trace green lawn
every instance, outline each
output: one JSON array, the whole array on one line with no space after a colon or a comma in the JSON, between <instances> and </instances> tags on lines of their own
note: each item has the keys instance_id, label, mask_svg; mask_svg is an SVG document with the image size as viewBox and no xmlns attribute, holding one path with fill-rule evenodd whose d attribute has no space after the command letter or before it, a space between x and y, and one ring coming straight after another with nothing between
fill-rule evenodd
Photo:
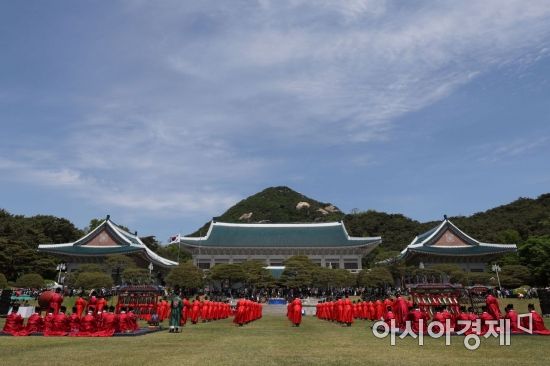
<instances>
[{"instance_id":1,"label":"green lawn","mask_svg":"<svg viewBox=\"0 0 550 366\"><path fill-rule=\"evenodd\" d=\"M356 321L351 328L344 327L312 317L305 317L301 328L292 328L284 316L269 315L242 328L234 326L231 319L185 327L182 333L172 335L166 331L139 337L87 338L0 337L0 365L13 365L118 365L182 364L189 365L317 365L321 364L340 365L386 364L429 365L467 364L476 365L499 364L545 364L550 356L550 337L534 336L513 336L510 347L500 347L497 339L482 339L480 348L475 352L464 349L462 337L452 337L451 346L445 347L443 339L425 339L425 345L421 348L413 338L397 339L397 346L391 347L389 339L376 339L370 330L371 321ZM527 303L523 301L516 306L520 312Z\"/></svg>"}]
</instances>

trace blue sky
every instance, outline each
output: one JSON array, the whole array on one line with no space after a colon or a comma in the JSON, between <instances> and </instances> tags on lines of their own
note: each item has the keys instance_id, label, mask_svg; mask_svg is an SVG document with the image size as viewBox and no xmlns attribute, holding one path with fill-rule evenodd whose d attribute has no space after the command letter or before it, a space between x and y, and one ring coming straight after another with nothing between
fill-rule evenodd
<instances>
[{"instance_id":1,"label":"blue sky","mask_svg":"<svg viewBox=\"0 0 550 366\"><path fill-rule=\"evenodd\" d=\"M467 215L524 197L550 192L550 3L546 1L435 1L396 2L379 0L167 1L1 1L0 11L0 206L15 214L51 214L67 218L83 229L91 219L111 214L114 220L144 235L155 235L163 241L176 232L189 233L242 199L269 186L286 185L313 198L334 203L344 211L372 209L400 213L421 221L439 219L444 215Z\"/></svg>"}]
</instances>

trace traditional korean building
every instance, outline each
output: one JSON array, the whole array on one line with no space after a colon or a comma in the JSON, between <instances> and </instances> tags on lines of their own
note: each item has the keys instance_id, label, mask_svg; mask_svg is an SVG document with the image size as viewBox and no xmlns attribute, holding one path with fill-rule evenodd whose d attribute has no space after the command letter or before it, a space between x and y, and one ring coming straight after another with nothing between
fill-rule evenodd
<instances>
[{"instance_id":1,"label":"traditional korean building","mask_svg":"<svg viewBox=\"0 0 550 366\"><path fill-rule=\"evenodd\" d=\"M463 270L471 272L483 272L489 263L494 261L500 256L512 252L517 252L517 248L515 244L494 244L481 242L471 237L462 231L449 220L445 216L444 220L436 227L420 235L416 236L412 242L402 251L398 257L385 261L386 263L398 261L403 261L408 264L428 268L433 265L445 263L458 264Z\"/></svg>"},{"instance_id":2,"label":"traditional korean building","mask_svg":"<svg viewBox=\"0 0 550 366\"><path fill-rule=\"evenodd\" d=\"M112 222L109 215L99 226L83 237L74 242L61 244L40 244L37 251L57 256L66 263L67 271L70 272L78 268L79 265L86 263L103 263L107 256L118 255L127 255L133 257L138 264L143 268L147 268L152 264L152 268L161 269L167 269L178 265L178 263L167 259L160 256L147 247L137 235L137 232L133 234L128 232Z\"/></svg>"},{"instance_id":3,"label":"traditional korean building","mask_svg":"<svg viewBox=\"0 0 550 366\"><path fill-rule=\"evenodd\" d=\"M356 272L362 269L361 259L383 241L378 237L350 237L347 232L342 222L297 224L247 224L225 223L212 221L205 237L178 237L181 248L190 252L194 262L199 268L208 269L219 263L239 263L250 260L261 260L268 266L282 266L285 259L295 255L306 255L315 263L323 267L340 268Z\"/></svg>"}]
</instances>

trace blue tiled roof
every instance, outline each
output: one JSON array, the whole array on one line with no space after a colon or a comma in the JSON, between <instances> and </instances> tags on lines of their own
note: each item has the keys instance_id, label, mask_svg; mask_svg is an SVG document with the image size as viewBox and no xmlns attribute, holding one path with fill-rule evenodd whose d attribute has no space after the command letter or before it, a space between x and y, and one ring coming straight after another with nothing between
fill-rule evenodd
<instances>
[{"instance_id":1,"label":"blue tiled roof","mask_svg":"<svg viewBox=\"0 0 550 366\"><path fill-rule=\"evenodd\" d=\"M349 237L342 223L304 224L236 224L212 223L208 235L200 239L185 237L181 239L181 243L193 246L216 247L331 247L375 245L381 243L381 237L370 238L366 237L356 238Z\"/></svg>"}]
</instances>

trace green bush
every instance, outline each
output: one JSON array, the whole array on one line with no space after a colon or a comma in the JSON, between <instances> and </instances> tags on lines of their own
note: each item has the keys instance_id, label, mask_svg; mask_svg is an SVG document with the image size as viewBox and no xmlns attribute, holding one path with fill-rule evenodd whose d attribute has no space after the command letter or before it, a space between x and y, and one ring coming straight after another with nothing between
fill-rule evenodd
<instances>
[{"instance_id":1,"label":"green bush","mask_svg":"<svg viewBox=\"0 0 550 366\"><path fill-rule=\"evenodd\" d=\"M390 270L386 267L375 267L371 269L364 269L359 273L357 278L357 282L359 286L370 287L382 287L386 285L393 285L394 279Z\"/></svg>"},{"instance_id":2,"label":"green bush","mask_svg":"<svg viewBox=\"0 0 550 366\"><path fill-rule=\"evenodd\" d=\"M39 289L44 287L44 280L41 275L34 273L29 273L21 276L17 279L16 284L17 287Z\"/></svg>"},{"instance_id":3,"label":"green bush","mask_svg":"<svg viewBox=\"0 0 550 366\"><path fill-rule=\"evenodd\" d=\"M0 289L4 289L8 287L8 283L6 278L4 274L0 273Z\"/></svg>"},{"instance_id":4,"label":"green bush","mask_svg":"<svg viewBox=\"0 0 550 366\"><path fill-rule=\"evenodd\" d=\"M148 270L139 268L125 268L122 274L123 281L127 284L137 285L140 284L150 284L151 282L150 274Z\"/></svg>"},{"instance_id":5,"label":"green bush","mask_svg":"<svg viewBox=\"0 0 550 366\"><path fill-rule=\"evenodd\" d=\"M203 283L203 272L195 266L193 264L191 261L187 261L172 269L167 276L166 279L167 284L175 288L195 289L201 287Z\"/></svg>"},{"instance_id":6,"label":"green bush","mask_svg":"<svg viewBox=\"0 0 550 366\"><path fill-rule=\"evenodd\" d=\"M113 282L112 278L108 275L104 273L100 272L82 272L84 273L79 273L75 282L76 287L81 288L88 290L102 288L107 288L112 286Z\"/></svg>"}]
</instances>

